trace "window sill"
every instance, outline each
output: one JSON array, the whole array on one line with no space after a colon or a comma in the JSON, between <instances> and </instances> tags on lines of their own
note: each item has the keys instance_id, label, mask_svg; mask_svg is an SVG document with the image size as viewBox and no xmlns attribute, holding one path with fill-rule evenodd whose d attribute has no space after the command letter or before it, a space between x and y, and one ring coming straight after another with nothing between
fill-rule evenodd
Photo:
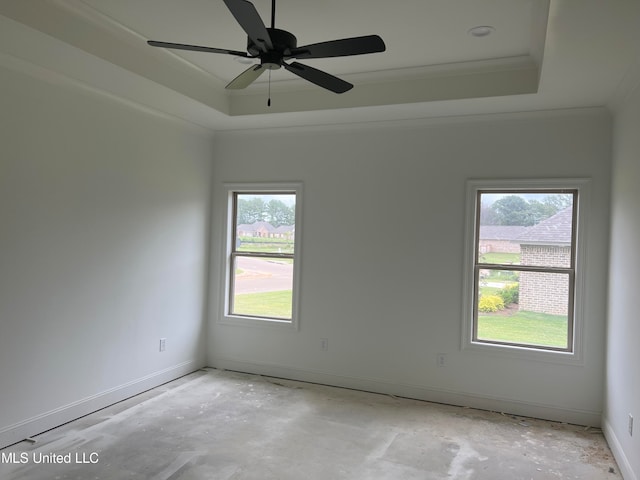
<instances>
[{"instance_id":1,"label":"window sill","mask_svg":"<svg viewBox=\"0 0 640 480\"><path fill-rule=\"evenodd\" d=\"M236 315L222 315L217 323L224 325L248 327L269 328L273 328L291 330L298 330L297 322L294 320L290 320L271 318L264 318Z\"/></svg>"},{"instance_id":2,"label":"window sill","mask_svg":"<svg viewBox=\"0 0 640 480\"><path fill-rule=\"evenodd\" d=\"M526 347L511 345L496 344L481 342L475 342L471 341L464 344L462 349L469 352L514 359L543 362L566 365L582 366L584 363L582 358L574 352L555 351L532 347Z\"/></svg>"}]
</instances>

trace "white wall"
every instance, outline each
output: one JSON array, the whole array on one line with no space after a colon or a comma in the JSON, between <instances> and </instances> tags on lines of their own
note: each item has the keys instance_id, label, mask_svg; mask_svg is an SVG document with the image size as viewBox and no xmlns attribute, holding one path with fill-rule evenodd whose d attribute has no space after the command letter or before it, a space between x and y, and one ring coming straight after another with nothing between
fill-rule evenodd
<instances>
[{"instance_id":1,"label":"white wall","mask_svg":"<svg viewBox=\"0 0 640 480\"><path fill-rule=\"evenodd\" d=\"M150 114L88 91L61 84L56 84L0 67L0 442L2 446L198 368L204 364L205 296L212 145L211 134ZM159 353L159 338L167 337L167 352Z\"/></svg>"},{"instance_id":2,"label":"white wall","mask_svg":"<svg viewBox=\"0 0 640 480\"><path fill-rule=\"evenodd\" d=\"M640 310L638 302L638 294L640 290L640 130L640 80L638 86L622 103L622 107L616 113L614 125L611 215L610 273L608 309L608 337L606 381L606 396L604 418L605 433L627 480L640 479L640 350L637 345L640 338ZM628 434L628 414L633 415L635 421L633 437Z\"/></svg>"},{"instance_id":3,"label":"white wall","mask_svg":"<svg viewBox=\"0 0 640 480\"><path fill-rule=\"evenodd\" d=\"M485 118L361 126L222 133L217 136L214 151L213 272L221 269L222 228L225 205L222 182L303 180L304 186L300 328L298 332L217 324L221 306L219 274L213 276L208 358L209 365L314 381L582 423L599 424L602 411L610 164L610 117L602 110L588 110L575 113L494 116ZM468 178L534 178L539 177L592 177L592 203L588 210L587 267L584 365L576 366L510 358L460 349L461 335L465 182ZM447 353L447 367L436 366L437 353ZM320 338L329 340L329 352L320 351Z\"/></svg>"}]
</instances>

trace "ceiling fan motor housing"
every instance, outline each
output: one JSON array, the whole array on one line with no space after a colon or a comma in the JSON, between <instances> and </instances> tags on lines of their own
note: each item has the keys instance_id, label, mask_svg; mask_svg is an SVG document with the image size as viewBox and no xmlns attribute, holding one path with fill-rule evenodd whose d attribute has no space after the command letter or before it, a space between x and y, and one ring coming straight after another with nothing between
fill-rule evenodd
<instances>
[{"instance_id":1,"label":"ceiling fan motor housing","mask_svg":"<svg viewBox=\"0 0 640 480\"><path fill-rule=\"evenodd\" d=\"M260 58L263 67L269 69L279 69L282 65L284 56L290 54L290 51L297 47L297 40L295 36L289 32L284 30L273 28L266 28L270 37L274 49L265 52L250 38L248 38L247 50L249 54Z\"/></svg>"}]
</instances>

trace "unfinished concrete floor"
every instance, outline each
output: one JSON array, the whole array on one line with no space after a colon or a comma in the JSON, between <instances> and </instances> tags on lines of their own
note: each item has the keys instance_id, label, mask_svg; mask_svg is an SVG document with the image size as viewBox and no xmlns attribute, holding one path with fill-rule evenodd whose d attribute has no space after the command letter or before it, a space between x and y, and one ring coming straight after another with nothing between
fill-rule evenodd
<instances>
[{"instance_id":1,"label":"unfinished concrete floor","mask_svg":"<svg viewBox=\"0 0 640 480\"><path fill-rule=\"evenodd\" d=\"M5 480L116 479L313 480L358 479L485 480L577 479L584 480L622 479L600 430L514 416L259 376L207 368L58 428L37 436L35 444L24 442L2 450L6 461L12 453L19 463L0 463L0 478ZM50 458L63 463L35 463Z\"/></svg>"}]
</instances>

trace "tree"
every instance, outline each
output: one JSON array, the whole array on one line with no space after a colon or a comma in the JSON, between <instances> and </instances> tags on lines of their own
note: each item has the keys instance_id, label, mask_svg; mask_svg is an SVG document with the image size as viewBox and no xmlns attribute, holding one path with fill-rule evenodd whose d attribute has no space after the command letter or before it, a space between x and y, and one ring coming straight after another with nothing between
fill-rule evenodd
<instances>
[{"instance_id":1,"label":"tree","mask_svg":"<svg viewBox=\"0 0 640 480\"><path fill-rule=\"evenodd\" d=\"M564 209L573 205L573 194L552 194L554 195L549 195L544 199L544 203L554 208L556 213L559 211Z\"/></svg>"},{"instance_id":2,"label":"tree","mask_svg":"<svg viewBox=\"0 0 640 480\"><path fill-rule=\"evenodd\" d=\"M259 197L251 198L239 198L237 206L237 220L238 224L252 224L259 221L267 221L275 227L283 225L293 225L295 222L295 206L287 206L283 201L273 198L265 203L264 199Z\"/></svg>"},{"instance_id":3,"label":"tree","mask_svg":"<svg viewBox=\"0 0 640 480\"><path fill-rule=\"evenodd\" d=\"M295 216L294 207L290 207L280 200L272 199L266 204L266 219L275 227L283 225L293 225L295 221Z\"/></svg>"},{"instance_id":4,"label":"tree","mask_svg":"<svg viewBox=\"0 0 640 480\"><path fill-rule=\"evenodd\" d=\"M570 194L554 194L547 195L540 200L532 199L528 201L520 195L511 195L500 198L493 203L490 208L490 212L481 211L481 224L511 225L518 226L532 226L554 215L563 209L571 206L573 201L573 196Z\"/></svg>"},{"instance_id":5,"label":"tree","mask_svg":"<svg viewBox=\"0 0 640 480\"><path fill-rule=\"evenodd\" d=\"M533 225L534 223L530 205L525 199L520 196L514 195L509 195L496 200L492 205L492 209L495 211L497 220L499 225L528 226Z\"/></svg>"},{"instance_id":6,"label":"tree","mask_svg":"<svg viewBox=\"0 0 640 480\"><path fill-rule=\"evenodd\" d=\"M551 197L546 197L544 202L540 202L537 200L533 200L529 201L530 215L533 222L532 225L536 224L543 220L552 216L559 211L553 204L546 200Z\"/></svg>"},{"instance_id":7,"label":"tree","mask_svg":"<svg viewBox=\"0 0 640 480\"><path fill-rule=\"evenodd\" d=\"M237 218L238 224L251 224L258 221L262 221L266 219L266 210L265 203L261 197L254 197L250 199L238 199L237 210Z\"/></svg>"},{"instance_id":8,"label":"tree","mask_svg":"<svg viewBox=\"0 0 640 480\"><path fill-rule=\"evenodd\" d=\"M486 205L483 203L481 207L480 214L480 225L499 225L499 220L495 211L491 205Z\"/></svg>"}]
</instances>

